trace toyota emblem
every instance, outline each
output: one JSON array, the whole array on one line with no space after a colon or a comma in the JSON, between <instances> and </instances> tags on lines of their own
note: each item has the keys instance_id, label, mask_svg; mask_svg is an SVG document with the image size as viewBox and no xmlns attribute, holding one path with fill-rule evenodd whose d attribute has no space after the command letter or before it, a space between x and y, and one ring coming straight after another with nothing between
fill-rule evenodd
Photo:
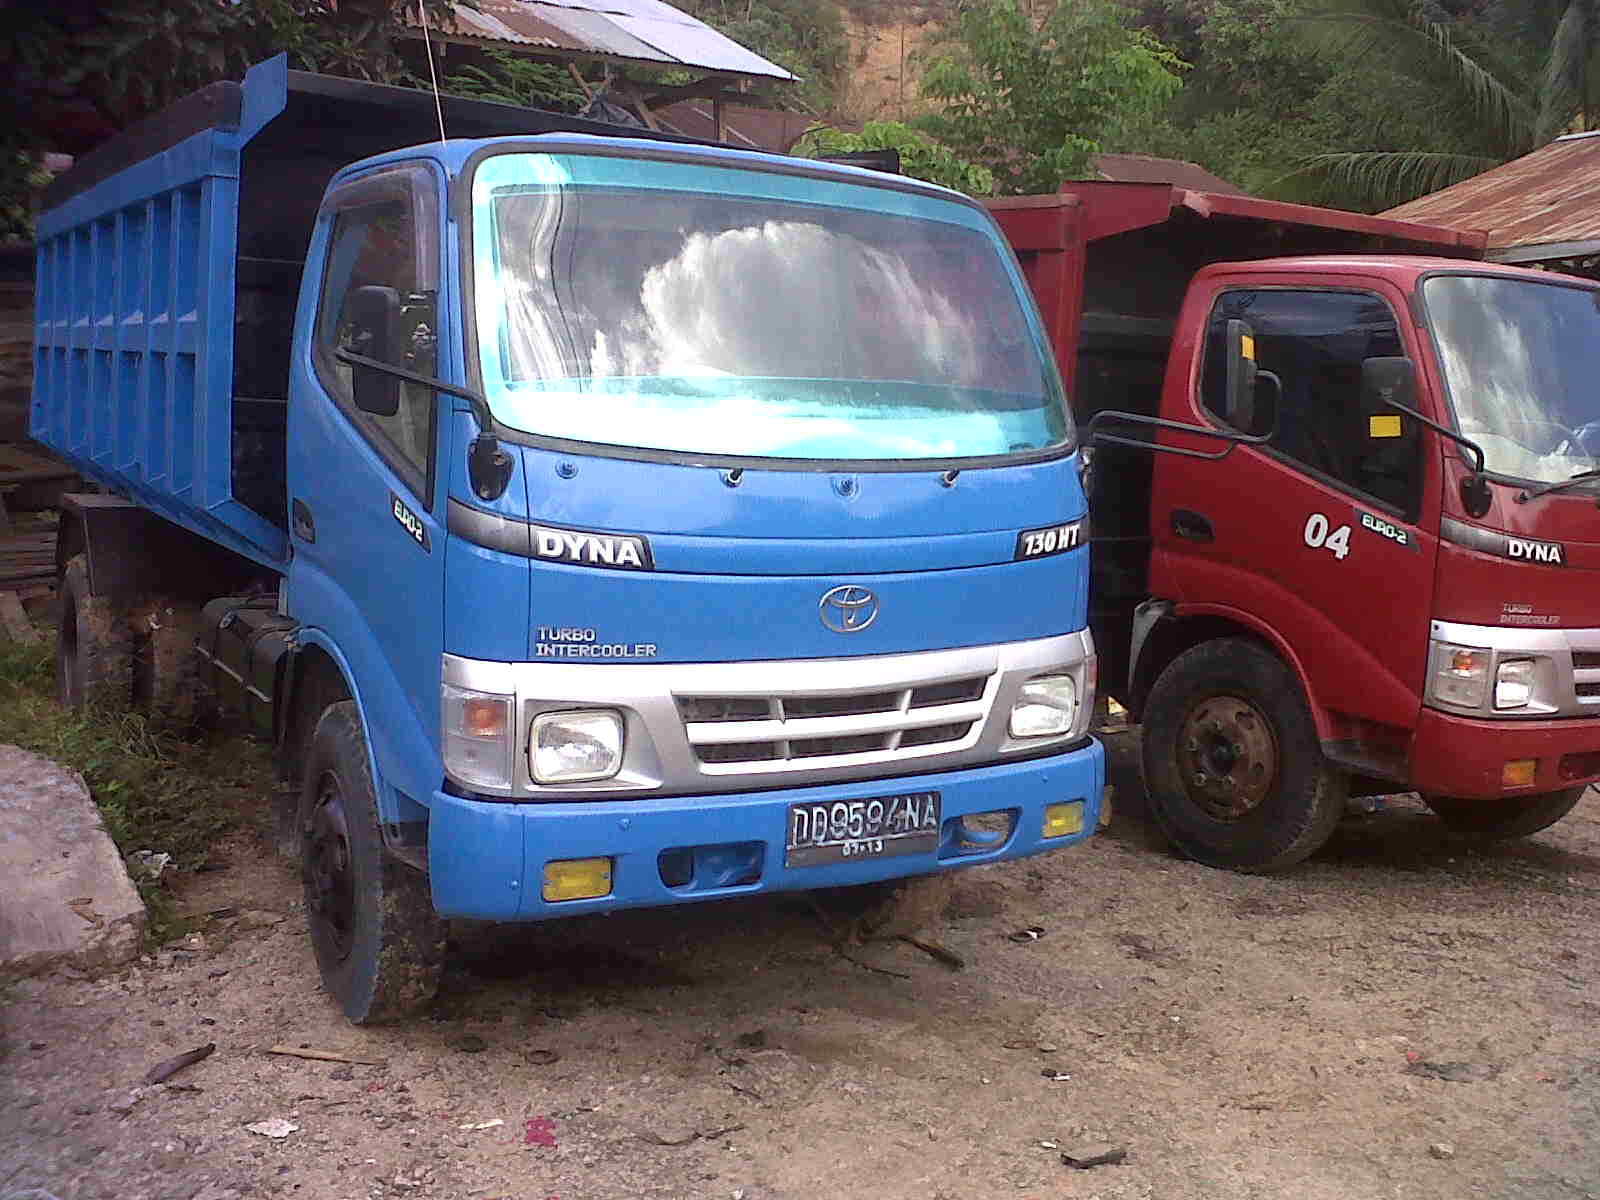
<instances>
[{"instance_id":1,"label":"toyota emblem","mask_svg":"<svg viewBox=\"0 0 1600 1200\"><path fill-rule=\"evenodd\" d=\"M853 585L842 585L825 592L819 603L820 620L828 629L841 634L861 632L874 622L879 612L879 602L875 593L865 588Z\"/></svg>"}]
</instances>

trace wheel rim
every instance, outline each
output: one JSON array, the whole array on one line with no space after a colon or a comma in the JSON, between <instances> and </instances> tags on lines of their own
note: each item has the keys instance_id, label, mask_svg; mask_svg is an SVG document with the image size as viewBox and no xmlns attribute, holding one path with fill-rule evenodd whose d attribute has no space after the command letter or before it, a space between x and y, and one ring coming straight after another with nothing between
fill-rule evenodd
<instances>
[{"instance_id":1,"label":"wheel rim","mask_svg":"<svg viewBox=\"0 0 1600 1200\"><path fill-rule=\"evenodd\" d=\"M326 771L319 781L316 800L305 834L309 892L310 918L340 959L348 956L352 943L355 912L355 884L347 821L341 786L335 774Z\"/></svg>"},{"instance_id":2,"label":"wheel rim","mask_svg":"<svg viewBox=\"0 0 1600 1200\"><path fill-rule=\"evenodd\" d=\"M1277 777L1278 748L1271 724L1255 705L1237 696L1207 696L1192 707L1179 731L1177 760L1187 794L1210 818L1227 822L1239 820L1265 802Z\"/></svg>"}]
</instances>

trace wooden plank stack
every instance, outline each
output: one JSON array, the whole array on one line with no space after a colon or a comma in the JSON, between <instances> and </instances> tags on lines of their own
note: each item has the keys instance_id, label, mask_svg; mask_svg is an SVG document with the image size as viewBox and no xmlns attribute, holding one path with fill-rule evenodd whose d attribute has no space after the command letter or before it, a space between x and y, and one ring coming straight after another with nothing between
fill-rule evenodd
<instances>
[{"instance_id":1,"label":"wooden plank stack","mask_svg":"<svg viewBox=\"0 0 1600 1200\"><path fill-rule=\"evenodd\" d=\"M55 553L58 519L55 507L61 494L77 485L77 476L60 462L45 456L37 447L0 442L0 637L25 642L38 635L26 618L28 611L38 616L52 608L56 572Z\"/></svg>"}]
</instances>

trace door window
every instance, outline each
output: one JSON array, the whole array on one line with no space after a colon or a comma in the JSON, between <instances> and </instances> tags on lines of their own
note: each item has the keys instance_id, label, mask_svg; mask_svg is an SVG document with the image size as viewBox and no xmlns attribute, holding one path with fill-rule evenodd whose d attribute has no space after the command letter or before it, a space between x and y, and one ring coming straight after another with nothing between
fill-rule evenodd
<instances>
[{"instance_id":1,"label":"door window","mask_svg":"<svg viewBox=\"0 0 1600 1200\"><path fill-rule=\"evenodd\" d=\"M328 390L390 464L426 503L434 442L436 393L431 387L399 381L399 405L392 415L379 415L355 407L353 373L358 369L336 357L339 348L425 376L437 375L436 268L430 261L434 239L418 229L418 214L429 210L417 204L411 189L420 172L408 171L388 187L358 186L357 202L338 207L334 214L320 304L315 353L319 374ZM386 289L379 298L392 300L396 315L389 322L387 344L375 343L371 331L372 289Z\"/></svg>"},{"instance_id":2,"label":"door window","mask_svg":"<svg viewBox=\"0 0 1600 1200\"><path fill-rule=\"evenodd\" d=\"M1282 387L1276 403L1276 427L1267 449L1344 488L1359 492L1413 518L1421 498L1420 445L1414 422L1393 420L1396 411L1362 400L1362 364L1368 358L1404 355L1397 321L1384 299L1366 292L1263 289L1230 291L1220 296L1208 324L1201 398L1206 410L1226 425L1226 334L1229 320L1244 320L1254 335L1256 360L1263 376L1256 386L1271 394L1270 372Z\"/></svg>"}]
</instances>

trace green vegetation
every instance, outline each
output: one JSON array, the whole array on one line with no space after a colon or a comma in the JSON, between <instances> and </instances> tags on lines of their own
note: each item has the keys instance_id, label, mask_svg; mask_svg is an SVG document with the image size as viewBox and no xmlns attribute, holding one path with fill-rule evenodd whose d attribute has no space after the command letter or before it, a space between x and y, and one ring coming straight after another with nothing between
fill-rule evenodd
<instances>
[{"instance_id":1,"label":"green vegetation","mask_svg":"<svg viewBox=\"0 0 1600 1200\"><path fill-rule=\"evenodd\" d=\"M1183 63L1171 48L1143 29L1131 27L1129 11L1113 0L1075 0L1049 8L1038 21L1018 0L982 0L962 6L926 63L921 94L939 102L942 108L919 119L919 126L963 157L981 163L994 174L1003 193L1053 192L1063 179L1084 176L1092 156L1128 128L1157 114L1179 92Z\"/></svg>"},{"instance_id":2,"label":"green vegetation","mask_svg":"<svg viewBox=\"0 0 1600 1200\"><path fill-rule=\"evenodd\" d=\"M182 873L205 867L219 841L268 812L272 781L267 748L241 739L217 736L183 740L151 730L140 715L128 713L72 713L61 708L55 700L53 637L32 647L0 642L0 743L17 745L47 757L82 774L120 852L126 856L142 849L172 855L172 868ZM172 906L162 883L140 880L140 890L150 912L149 939L156 945L184 931L175 924Z\"/></svg>"},{"instance_id":3,"label":"green vegetation","mask_svg":"<svg viewBox=\"0 0 1600 1200\"><path fill-rule=\"evenodd\" d=\"M965 160L927 135L898 122L867 122L860 133L852 133L822 124L812 125L791 150L796 155L819 158L842 153L889 149L898 150L902 170L905 174L973 195L993 195L996 185L994 174L988 168Z\"/></svg>"}]
</instances>

